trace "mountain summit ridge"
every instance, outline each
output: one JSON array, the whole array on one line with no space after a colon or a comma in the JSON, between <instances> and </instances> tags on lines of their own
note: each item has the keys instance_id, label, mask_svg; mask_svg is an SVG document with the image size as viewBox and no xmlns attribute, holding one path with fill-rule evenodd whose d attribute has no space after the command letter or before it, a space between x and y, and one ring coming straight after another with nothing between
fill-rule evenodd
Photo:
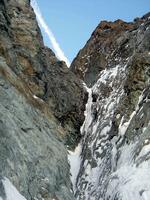
<instances>
[{"instance_id":1,"label":"mountain summit ridge","mask_svg":"<svg viewBox=\"0 0 150 200\"><path fill-rule=\"evenodd\" d=\"M109 64L109 60L115 59L115 55L111 55L114 50L115 53L117 48L120 53L125 54L124 57L129 55L128 49L125 49L124 52L120 49L119 51L119 46L125 46L124 44L120 44L120 39L122 43L128 43L128 42L130 35L125 32L132 32L137 29L138 29L141 24L144 23L146 27L148 24L146 26L146 21L149 22L150 13L146 13L143 17L139 18L135 18L133 22L126 22L122 20L119 19L113 22L109 21L101 21L92 34L90 38L85 45L79 52L78 54L73 61L71 65L71 70L89 86L91 86L97 81L99 72L106 68ZM137 48L132 45L132 48Z\"/></svg>"}]
</instances>

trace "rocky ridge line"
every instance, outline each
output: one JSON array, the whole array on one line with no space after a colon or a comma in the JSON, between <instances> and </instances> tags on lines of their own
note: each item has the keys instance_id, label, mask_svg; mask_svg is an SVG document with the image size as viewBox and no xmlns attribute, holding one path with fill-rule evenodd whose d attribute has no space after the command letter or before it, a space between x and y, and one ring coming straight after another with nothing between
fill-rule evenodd
<instances>
[{"instance_id":1,"label":"rocky ridge line","mask_svg":"<svg viewBox=\"0 0 150 200\"><path fill-rule=\"evenodd\" d=\"M150 14L148 13L141 18L137 18L132 22L125 22L120 19L113 22L103 21L99 24L92 34L85 46L81 49L76 57L73 61L71 65L71 70L89 86L91 87L98 80L98 76L101 71L110 66L119 63L116 57L120 57L125 60L127 58L132 55L135 50L136 53L137 47L143 38L142 27L141 30L141 37L136 37L137 29L144 23L143 29L149 26L149 21L148 19ZM141 48L138 52L143 51L141 46ZM148 48L149 43L145 44Z\"/></svg>"}]
</instances>

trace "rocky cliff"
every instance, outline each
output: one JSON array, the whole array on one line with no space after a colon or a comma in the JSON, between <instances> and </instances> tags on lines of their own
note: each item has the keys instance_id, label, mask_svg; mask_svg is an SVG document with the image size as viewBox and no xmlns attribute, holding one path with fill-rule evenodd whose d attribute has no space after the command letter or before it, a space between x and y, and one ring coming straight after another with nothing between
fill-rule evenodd
<instances>
[{"instance_id":1,"label":"rocky cliff","mask_svg":"<svg viewBox=\"0 0 150 200\"><path fill-rule=\"evenodd\" d=\"M14 200L16 197L12 196L8 198L3 186L6 176L15 186L28 200L33 199L58 199L60 200L73 199L69 174L69 165L67 159L67 151L64 144L73 149L80 137L80 127L84 119L83 110L84 112L84 101L86 101L86 93L83 88L81 81L69 70L64 62L58 60L52 51L44 46L42 36L29 0L1 0L0 3L0 91L0 168L0 194L1 198Z\"/></svg>"},{"instance_id":2,"label":"rocky cliff","mask_svg":"<svg viewBox=\"0 0 150 200\"><path fill-rule=\"evenodd\" d=\"M136 51L138 44L140 47L139 51L144 51L144 48L148 48L150 42L140 45L140 44L143 39L143 30L149 26L149 21L145 22L149 14L147 14L141 18L137 18L132 22L128 23L121 20L117 20L113 22L102 21L97 27L86 44L83 49L81 49L76 57L73 61L71 65L72 71L80 78L84 80L87 85L91 87L98 79L99 73L108 66L114 65L119 62L118 57L125 60L127 58L132 55L134 51ZM138 36L136 30L137 30L141 24L145 23L142 30L142 27Z\"/></svg>"},{"instance_id":3,"label":"rocky cliff","mask_svg":"<svg viewBox=\"0 0 150 200\"><path fill-rule=\"evenodd\" d=\"M69 71L64 62L58 60L52 51L44 46L42 36L29 0L0 0L0 7L0 117L0 199L5 200L77 200L127 200L131 199L142 200L149 200L150 192L150 156L150 82L150 13L146 14L141 18L137 18L131 23L127 23L120 20L109 22L104 21L100 23L85 46L79 53L73 62ZM71 172L68 159L67 145L72 150L76 145L81 140L75 152L70 152L69 158L71 167ZM86 93L80 78L89 86ZM70 171L72 174L73 188L70 179ZM83 114L85 109L85 119Z\"/></svg>"},{"instance_id":4,"label":"rocky cliff","mask_svg":"<svg viewBox=\"0 0 150 200\"><path fill-rule=\"evenodd\" d=\"M19 84L16 86L20 91L30 102L35 101L35 98L33 101L33 95L39 98L45 102L47 112L52 113L66 130L65 136L69 133L69 138L72 134L72 142L70 138L70 142L71 142L74 143L76 135L78 138L79 129L84 119L83 115L84 107L84 93L82 85L80 81L75 76L72 72L70 72L65 63L57 59L52 51L44 46L43 41L40 30L38 26L34 12L29 3L29 0L20 0L10 1L4 0L0 2L0 13L1 19L0 26L1 30L0 39L0 51L1 59L3 59L16 76L16 78L20 80L21 84L17 82L12 84ZM65 138L68 145L68 138L68 137Z\"/></svg>"},{"instance_id":5,"label":"rocky cliff","mask_svg":"<svg viewBox=\"0 0 150 200\"><path fill-rule=\"evenodd\" d=\"M150 12L141 18L136 18L134 22L128 23L118 20L114 22L101 22L94 32L85 46L79 53L73 62L71 67L74 72L90 86L88 102L86 108L86 118L82 128L82 133L83 137L81 143L80 168L76 180L74 188L76 199L83 200L127 200L131 199L142 200L147 200L150 196L150 186L149 181L150 175L149 171L150 161L150 74Z\"/></svg>"}]
</instances>

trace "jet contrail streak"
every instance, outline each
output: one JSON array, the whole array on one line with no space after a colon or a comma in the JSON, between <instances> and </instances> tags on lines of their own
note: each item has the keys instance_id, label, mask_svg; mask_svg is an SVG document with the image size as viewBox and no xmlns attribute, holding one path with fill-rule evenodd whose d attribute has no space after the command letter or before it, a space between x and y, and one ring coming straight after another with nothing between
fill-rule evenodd
<instances>
[{"instance_id":1,"label":"jet contrail streak","mask_svg":"<svg viewBox=\"0 0 150 200\"><path fill-rule=\"evenodd\" d=\"M65 56L63 51L61 49L57 41L56 40L54 35L44 20L43 16L42 15L38 5L36 1L37 0L31 0L31 5L33 8L36 15L38 21L40 25L44 30L46 34L47 34L49 39L51 43L55 53L58 59L65 61L68 67L70 66L70 63L66 56Z\"/></svg>"}]
</instances>

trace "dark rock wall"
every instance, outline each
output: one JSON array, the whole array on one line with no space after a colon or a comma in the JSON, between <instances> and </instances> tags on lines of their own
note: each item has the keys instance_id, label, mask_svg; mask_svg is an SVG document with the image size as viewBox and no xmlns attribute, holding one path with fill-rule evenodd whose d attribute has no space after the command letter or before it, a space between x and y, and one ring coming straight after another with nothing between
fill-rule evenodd
<instances>
[{"instance_id":1,"label":"dark rock wall","mask_svg":"<svg viewBox=\"0 0 150 200\"><path fill-rule=\"evenodd\" d=\"M44 46L40 30L39 29L33 9L29 6L29 1L13 0L8 1L6 0L0 2L0 17L1 15L0 22L1 29L0 40L0 56L4 58L7 64L21 81L22 81L31 93L44 100L47 105L48 111L52 113L58 120L62 125L66 131L66 135L72 135L72 141L71 141L72 145L79 136L79 128L83 122L84 101L86 101L86 96L84 91L80 80L71 72L70 72L65 63L57 59L52 51ZM69 141L66 136L65 141Z\"/></svg>"},{"instance_id":2,"label":"dark rock wall","mask_svg":"<svg viewBox=\"0 0 150 200\"><path fill-rule=\"evenodd\" d=\"M58 60L55 55L51 50L44 46L40 30L37 23L35 15L29 1L25 0L1 0L0 3L0 164L0 176L7 177L28 200L34 199L45 200L55 199L64 200L72 200L73 196L71 190L71 185L69 171L69 166L67 158L67 151L65 148L64 143L71 148L75 146L80 137L79 129L84 119L83 110L84 112L84 103L86 100L86 93L83 89L81 81L69 70L64 62Z\"/></svg>"},{"instance_id":3,"label":"dark rock wall","mask_svg":"<svg viewBox=\"0 0 150 200\"><path fill-rule=\"evenodd\" d=\"M36 199L42 200L43 199L47 200L51 199L68 200L72 200L73 196L71 192L71 184L69 174L69 165L67 161L67 152L62 142L59 141L57 135L61 134L61 128L56 124L55 119L48 120L46 116L32 106L31 106L15 87L0 74L0 175L9 179L27 200ZM7 67L6 63L0 62L0 68L3 66ZM0 196L5 200L1 194L2 190L0 187ZM15 199L13 192L10 198ZM11 191L11 187L7 189Z\"/></svg>"}]
</instances>

